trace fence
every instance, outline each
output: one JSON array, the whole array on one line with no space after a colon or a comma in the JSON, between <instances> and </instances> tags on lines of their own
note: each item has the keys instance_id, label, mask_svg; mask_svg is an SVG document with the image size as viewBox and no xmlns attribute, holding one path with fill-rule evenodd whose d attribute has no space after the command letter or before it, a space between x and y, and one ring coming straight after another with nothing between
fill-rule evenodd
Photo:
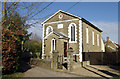
<instances>
[{"instance_id":1,"label":"fence","mask_svg":"<svg viewBox=\"0 0 120 79\"><path fill-rule=\"evenodd\" d=\"M116 65L120 64L120 52L83 52L83 61L90 61L90 64L93 65Z\"/></svg>"},{"instance_id":2,"label":"fence","mask_svg":"<svg viewBox=\"0 0 120 79\"><path fill-rule=\"evenodd\" d=\"M62 69L63 61L63 55L60 56L59 54L57 57L57 69Z\"/></svg>"}]
</instances>

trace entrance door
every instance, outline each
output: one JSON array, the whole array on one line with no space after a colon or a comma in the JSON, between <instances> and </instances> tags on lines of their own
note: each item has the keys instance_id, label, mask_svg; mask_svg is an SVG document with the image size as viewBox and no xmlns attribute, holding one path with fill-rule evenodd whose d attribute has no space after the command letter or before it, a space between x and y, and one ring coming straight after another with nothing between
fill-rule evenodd
<instances>
[{"instance_id":1,"label":"entrance door","mask_svg":"<svg viewBox=\"0 0 120 79\"><path fill-rule=\"evenodd\" d=\"M67 42L64 42L64 57L67 57Z\"/></svg>"}]
</instances>

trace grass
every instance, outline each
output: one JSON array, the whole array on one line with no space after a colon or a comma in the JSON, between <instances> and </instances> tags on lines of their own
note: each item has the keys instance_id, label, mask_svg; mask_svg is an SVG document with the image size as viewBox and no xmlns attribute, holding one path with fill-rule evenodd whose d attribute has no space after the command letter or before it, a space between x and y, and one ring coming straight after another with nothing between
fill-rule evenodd
<instances>
[{"instance_id":1,"label":"grass","mask_svg":"<svg viewBox=\"0 0 120 79\"><path fill-rule=\"evenodd\" d=\"M2 79L18 79L20 76L21 78L23 73L21 72L17 72L13 74L3 75L2 74Z\"/></svg>"}]
</instances>

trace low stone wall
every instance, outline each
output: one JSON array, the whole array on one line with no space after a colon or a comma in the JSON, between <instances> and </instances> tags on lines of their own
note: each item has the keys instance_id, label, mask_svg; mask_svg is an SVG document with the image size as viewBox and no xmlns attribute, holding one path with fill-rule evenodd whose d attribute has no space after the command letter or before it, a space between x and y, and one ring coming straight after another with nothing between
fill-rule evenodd
<instances>
[{"instance_id":1,"label":"low stone wall","mask_svg":"<svg viewBox=\"0 0 120 79\"><path fill-rule=\"evenodd\" d=\"M82 64L79 62L72 62L72 67L71 65L72 69L72 70L82 67Z\"/></svg>"},{"instance_id":2,"label":"low stone wall","mask_svg":"<svg viewBox=\"0 0 120 79\"><path fill-rule=\"evenodd\" d=\"M47 69L51 69L51 61L49 60L37 59L32 59L31 61L31 65L34 65L42 67Z\"/></svg>"},{"instance_id":3,"label":"low stone wall","mask_svg":"<svg viewBox=\"0 0 120 79\"><path fill-rule=\"evenodd\" d=\"M82 64L84 66L90 65L90 61L83 61Z\"/></svg>"}]
</instances>

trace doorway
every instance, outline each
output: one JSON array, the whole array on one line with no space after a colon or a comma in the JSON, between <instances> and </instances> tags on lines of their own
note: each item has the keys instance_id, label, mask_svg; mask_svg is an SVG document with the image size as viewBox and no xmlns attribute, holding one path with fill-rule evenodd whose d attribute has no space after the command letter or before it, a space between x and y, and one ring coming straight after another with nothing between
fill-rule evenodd
<instances>
[{"instance_id":1,"label":"doorway","mask_svg":"<svg viewBox=\"0 0 120 79\"><path fill-rule=\"evenodd\" d=\"M67 57L67 42L64 42L64 57Z\"/></svg>"}]
</instances>

